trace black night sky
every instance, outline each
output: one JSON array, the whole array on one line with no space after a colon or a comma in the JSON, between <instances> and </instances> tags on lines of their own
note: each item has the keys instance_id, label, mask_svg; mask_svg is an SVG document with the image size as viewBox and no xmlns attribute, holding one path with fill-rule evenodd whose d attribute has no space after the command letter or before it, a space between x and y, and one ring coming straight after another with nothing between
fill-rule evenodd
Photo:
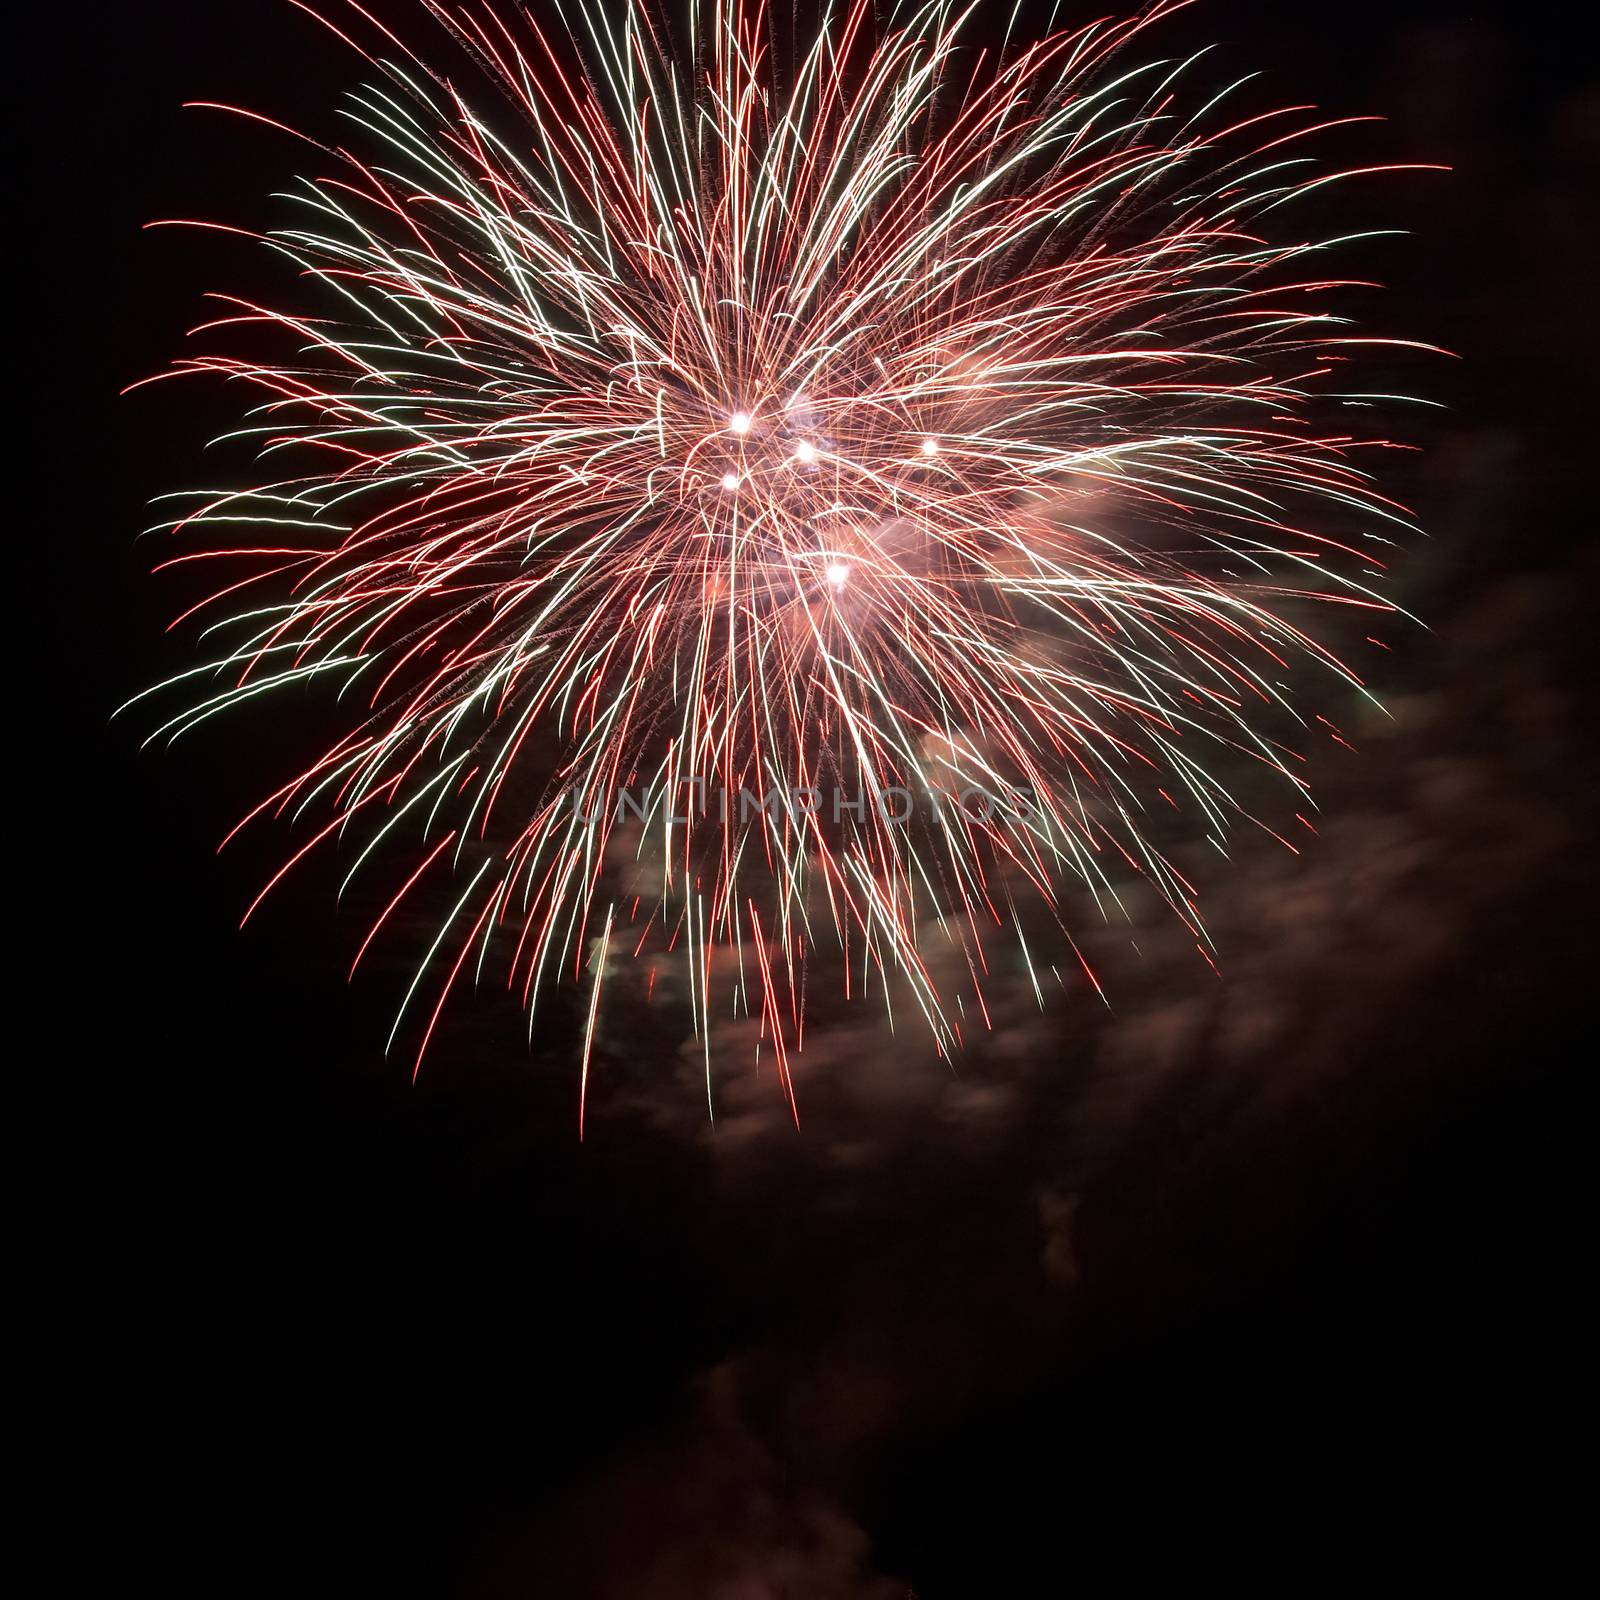
<instances>
[{"instance_id":1,"label":"black night sky","mask_svg":"<svg viewBox=\"0 0 1600 1600\"><path fill-rule=\"evenodd\" d=\"M1323 834L1299 859L1252 840L1204 886L1221 982L1154 922L1113 960L1112 1007L1017 1011L953 1073L920 1048L844 1022L818 1031L798 1133L767 1080L732 1085L713 1129L677 1035L623 1011L600 1039L587 1142L575 1140L577 1001L558 1002L527 1047L520 1012L496 990L452 1009L419 1083L382 1052L398 968L344 982L359 923L313 872L241 933L237 921L288 837L268 833L219 859L214 843L316 738L293 704L162 753L111 709L185 658L163 634L175 591L149 575L148 498L195 481L199 446L219 417L214 390L116 392L170 360L209 288L272 280L246 249L143 222L175 214L262 223L297 157L272 133L178 109L183 100L232 101L304 125L359 79L358 63L283 0L156 0L63 19L72 37L12 61L41 103L27 156L68 216L26 223L44 260L13 316L55 325L40 468L57 487L30 540L50 551L55 638L25 670L69 728L70 764L46 774L14 845L47 882L36 932L48 978L24 997L16 1061L62 1105L25 1223L46 1261L43 1478L63 1511L52 1592L148 1582L169 1593L625 1597L629 1600L995 1600L1133 1587L1150 1577L1427 1586L1490 1577L1547 1593L1587 1539L1577 1463L1591 1448L1572 1323L1593 1258L1579 1243L1580 1083L1594 1052L1594 279L1600 90L1549 10L1401 0L1308 7L1207 0L1169 26L1173 44L1219 40L1230 75L1260 67L1277 99L1389 117L1355 147L1456 170L1395 178L1358 196L1361 218L1408 231L1373 252L1375 321L1459 353L1391 374L1438 401L1388 480L1432 534L1402 559L1396 593L1428 626L1400 631L1378 686L1393 720L1351 712L1355 754L1330 748L1316 774ZM424 32L406 0L370 2Z\"/></svg>"}]
</instances>

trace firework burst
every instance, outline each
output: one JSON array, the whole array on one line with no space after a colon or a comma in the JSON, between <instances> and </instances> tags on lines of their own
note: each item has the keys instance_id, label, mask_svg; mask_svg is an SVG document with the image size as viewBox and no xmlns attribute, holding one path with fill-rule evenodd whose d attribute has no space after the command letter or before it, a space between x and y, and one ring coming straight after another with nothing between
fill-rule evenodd
<instances>
[{"instance_id":1,"label":"firework burst","mask_svg":"<svg viewBox=\"0 0 1600 1600\"><path fill-rule=\"evenodd\" d=\"M350 147L317 146L327 171L299 187L295 223L257 237L301 273L292 310L231 299L207 335L221 345L164 373L236 380L262 397L242 426L263 467L247 487L198 493L167 526L186 560L220 561L227 577L189 616L211 649L158 734L173 738L225 712L261 716L287 684L330 683L345 724L337 740L251 814L291 815L310 831L284 869L342 840L350 877L403 862L356 960L406 901L435 897L438 923L395 1021L419 1059L451 988L497 970L530 1009L562 977L586 984L585 1085L607 968L631 956L684 982L698 1034L728 1009L755 1017L792 1106L808 969L826 965L867 998L918 1018L943 1053L986 1018L984 987L998 958L1042 982L1076 967L1075 916L1115 911L1119 884L1137 872L1206 945L1193 891L1154 834L1221 840L1247 814L1227 778L1243 762L1281 776L1292 813L1304 788L1275 729L1301 720L1289 681L1358 680L1307 628L1308 602L1388 612L1374 575L1405 514L1374 489L1343 409L1360 340L1326 307L1336 291L1294 203L1339 176L1307 158L1308 113L1235 109L1237 87L1199 86L1195 61L1138 60L1134 46L1172 7L994 48L957 6L841 0L808 29L752 0L664 14L632 0L618 8L570 7L570 34L488 6L427 5L494 92L479 106L359 5L318 17L369 61L376 84L349 101Z\"/></svg>"}]
</instances>

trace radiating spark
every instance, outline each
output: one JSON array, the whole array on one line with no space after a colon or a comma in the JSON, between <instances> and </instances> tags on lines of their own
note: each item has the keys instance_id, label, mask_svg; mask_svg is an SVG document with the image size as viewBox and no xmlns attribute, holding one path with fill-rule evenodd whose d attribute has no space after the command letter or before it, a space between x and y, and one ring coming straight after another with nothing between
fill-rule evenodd
<instances>
[{"instance_id":1,"label":"radiating spark","mask_svg":"<svg viewBox=\"0 0 1600 1600\"><path fill-rule=\"evenodd\" d=\"M410 847L357 958L406 899L450 869L465 879L406 994L434 993L423 1045L467 956L503 951L508 983L533 1011L554 981L592 971L579 1094L585 1105L607 961L629 951L654 974L676 970L702 1037L728 1007L757 1017L791 1107L811 969L923 1021L941 1053L989 1018L1001 962L1029 985L1071 955L1101 991L1070 930L1086 911L1117 915L1123 885L1138 874L1206 946L1195 893L1169 841L1214 843L1251 816L1230 785L1246 763L1282 782L1290 815L1306 804L1294 729L1306 676L1356 685L1356 674L1308 630L1310 611L1392 611L1372 576L1407 519L1361 464L1385 440L1351 432L1381 399L1348 381L1373 346L1334 311L1341 287L1287 202L1369 167L1321 169L1292 138L1332 128L1200 83L1196 64L1131 54L1171 5L991 49L964 8L941 0L838 0L804 36L764 0L718 0L669 17L644 0L567 8L565 37L508 6L428 2L489 81L480 103L357 5L325 0L327 24L374 72L321 176L299 186L297 220L260 238L297 271L295 298L278 308L227 295L200 348L163 375L219 377L262 398L230 437L255 442L263 467L249 487L199 493L171 527L180 562L216 560L224 577L192 612L216 653L163 735L337 682L340 735L259 810L319 819L306 851L342 839L358 852L351 876ZM908 821L860 799L892 789L916 801Z\"/></svg>"}]
</instances>

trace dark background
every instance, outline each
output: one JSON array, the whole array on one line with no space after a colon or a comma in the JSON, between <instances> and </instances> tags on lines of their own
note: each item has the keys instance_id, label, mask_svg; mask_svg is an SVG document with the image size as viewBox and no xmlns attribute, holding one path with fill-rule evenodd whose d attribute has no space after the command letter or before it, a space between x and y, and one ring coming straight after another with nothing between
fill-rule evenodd
<instances>
[{"instance_id":1,"label":"dark background","mask_svg":"<svg viewBox=\"0 0 1600 1600\"><path fill-rule=\"evenodd\" d=\"M1148 47L1218 39L1225 73L1265 68L1268 96L1391 118L1350 148L1455 167L1363 192L1355 215L1410 231L1381 251L1384 327L1460 352L1398 376L1445 404L1391 480L1432 534L1399 568L1399 595L1431 629L1402 633L1379 685L1395 718L1358 723L1359 759L1328 752L1318 773L1324 837L1297 863L1252 845L1204 887L1226 974L1220 986L1149 933L1144 961L1116 956L1111 1014L1017 1017L954 1078L916 1049L843 1027L823 1033L797 1134L765 1085L729 1087L728 1113L710 1129L676 1040L621 1026L601 1038L589 1141L575 1141L576 1031L558 1006L533 1043L501 1000L456 1007L419 1083L382 1055L394 974L344 985L353 931L314 876L241 934L235 927L283 836L218 859L213 844L309 741L295 708L159 753L110 710L184 657L161 639L174 591L149 577L148 496L197 481L197 448L220 414L216 393L116 390L170 360L208 287L273 282L247 246L139 225L172 214L260 225L301 158L290 140L178 105L231 100L313 130L361 65L285 3L157 3L83 20L40 58L31 164L60 212L27 214L47 261L15 315L51 328L52 424L31 469L56 488L43 522L59 630L24 680L69 705L69 760L44 772L23 860L47 891L35 938L47 976L24 995L23 1074L63 1095L26 1232L45 1247L44 1479L67 1519L55 1556L68 1593L93 1570L204 1591L769 1597L1052 1595L1149 1570L1433 1583L1499 1573L1538 1589L1583 1548L1576 1466L1592 1447L1572 1319L1592 1260L1578 1242L1579 1086L1593 1053L1593 290L1600 99L1579 51L1531 7L1205 3Z\"/></svg>"}]
</instances>

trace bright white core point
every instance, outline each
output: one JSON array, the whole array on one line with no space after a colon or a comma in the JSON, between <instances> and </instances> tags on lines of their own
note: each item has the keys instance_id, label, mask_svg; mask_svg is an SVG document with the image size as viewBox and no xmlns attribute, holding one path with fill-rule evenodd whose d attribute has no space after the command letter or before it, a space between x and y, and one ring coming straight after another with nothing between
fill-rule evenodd
<instances>
[{"instance_id":1,"label":"bright white core point","mask_svg":"<svg viewBox=\"0 0 1600 1600\"><path fill-rule=\"evenodd\" d=\"M796 459L802 463L810 463L814 461L817 453L814 445L808 440L801 440L795 450Z\"/></svg>"},{"instance_id":2,"label":"bright white core point","mask_svg":"<svg viewBox=\"0 0 1600 1600\"><path fill-rule=\"evenodd\" d=\"M927 456L932 456L937 454L939 450L938 442L932 438L924 438L921 443L921 452Z\"/></svg>"},{"instance_id":3,"label":"bright white core point","mask_svg":"<svg viewBox=\"0 0 1600 1600\"><path fill-rule=\"evenodd\" d=\"M729 425L731 432L737 435L745 435L750 431L752 419L749 413L744 411L735 411L730 418Z\"/></svg>"},{"instance_id":4,"label":"bright white core point","mask_svg":"<svg viewBox=\"0 0 1600 1600\"><path fill-rule=\"evenodd\" d=\"M841 562L834 562L829 564L825 570L825 577L829 584L836 588L842 587L848 579L852 571L848 564Z\"/></svg>"},{"instance_id":5,"label":"bright white core point","mask_svg":"<svg viewBox=\"0 0 1600 1600\"><path fill-rule=\"evenodd\" d=\"M721 485L724 490L731 492L736 490L739 486L739 477L734 472L728 472L721 478Z\"/></svg>"}]
</instances>

